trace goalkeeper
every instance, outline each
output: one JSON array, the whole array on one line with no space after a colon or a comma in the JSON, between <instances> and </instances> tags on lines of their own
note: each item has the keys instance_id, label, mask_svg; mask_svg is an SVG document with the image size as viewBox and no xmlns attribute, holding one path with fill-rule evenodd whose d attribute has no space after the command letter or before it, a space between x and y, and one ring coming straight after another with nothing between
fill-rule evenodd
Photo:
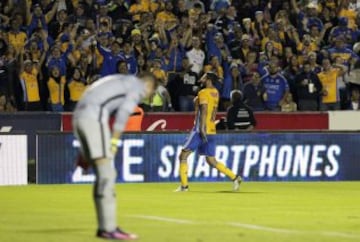
<instances>
[{"instance_id":1,"label":"goalkeeper","mask_svg":"<svg viewBox=\"0 0 360 242\"><path fill-rule=\"evenodd\" d=\"M115 193L116 171L112 163L113 159L117 152L119 140L129 116L137 105L141 99L151 96L155 89L155 78L150 73L144 73L137 77L128 75L111 75L100 79L87 89L82 98L78 103L75 109L73 117L73 124L75 135L80 142L81 146L82 155L87 163L94 167L96 178L94 189L94 198L98 224L97 237L105 239L122 240L132 240L137 238L137 235L126 233L117 227L116 216L116 202ZM109 120L112 115L116 116L112 133L109 125Z\"/></svg>"}]
</instances>

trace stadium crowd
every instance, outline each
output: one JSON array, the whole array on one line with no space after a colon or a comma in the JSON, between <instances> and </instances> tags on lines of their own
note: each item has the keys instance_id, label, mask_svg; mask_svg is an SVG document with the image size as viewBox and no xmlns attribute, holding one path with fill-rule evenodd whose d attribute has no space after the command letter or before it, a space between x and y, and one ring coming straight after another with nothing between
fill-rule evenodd
<instances>
[{"instance_id":1,"label":"stadium crowd","mask_svg":"<svg viewBox=\"0 0 360 242\"><path fill-rule=\"evenodd\" d=\"M230 104L230 94L232 90L241 90L244 102L255 111L275 111L358 110L360 106L359 82L360 20L360 1L340 0L297 1L293 0L149 0L5 0L0 2L0 111L24 110L29 111L71 111L88 85L100 77L115 73L132 74L150 71L157 77L159 86L153 97L143 101L142 105L146 111L190 111L194 109L193 100L199 88L197 81L204 72L215 72L219 78L217 86L221 96L220 110L226 110Z\"/></svg>"}]
</instances>

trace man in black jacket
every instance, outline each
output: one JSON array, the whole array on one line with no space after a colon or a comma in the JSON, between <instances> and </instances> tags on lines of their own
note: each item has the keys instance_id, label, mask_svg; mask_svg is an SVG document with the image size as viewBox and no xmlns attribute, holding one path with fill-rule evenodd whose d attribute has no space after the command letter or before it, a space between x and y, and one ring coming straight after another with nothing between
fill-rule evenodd
<instances>
[{"instance_id":1,"label":"man in black jacket","mask_svg":"<svg viewBox=\"0 0 360 242\"><path fill-rule=\"evenodd\" d=\"M319 103L320 97L322 90L322 85L317 75L311 70L311 66L309 62L305 62L303 66L303 71L295 77L296 92L298 99L298 106L300 111L319 111Z\"/></svg>"},{"instance_id":2,"label":"man in black jacket","mask_svg":"<svg viewBox=\"0 0 360 242\"><path fill-rule=\"evenodd\" d=\"M227 114L227 126L228 130L249 130L253 129L256 125L256 121L254 117L253 111L247 105L243 103L242 99L242 95L241 91L237 90L233 90L231 94L231 98L232 106L228 109Z\"/></svg>"}]
</instances>

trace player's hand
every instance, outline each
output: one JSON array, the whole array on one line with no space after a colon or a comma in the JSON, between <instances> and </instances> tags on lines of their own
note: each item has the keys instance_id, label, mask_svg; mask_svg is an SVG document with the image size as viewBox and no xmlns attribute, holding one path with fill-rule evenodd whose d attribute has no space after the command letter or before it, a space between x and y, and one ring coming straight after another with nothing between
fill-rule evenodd
<instances>
[{"instance_id":1,"label":"player's hand","mask_svg":"<svg viewBox=\"0 0 360 242\"><path fill-rule=\"evenodd\" d=\"M207 143L208 142L207 138L206 133L203 129L200 133L201 138L204 143Z\"/></svg>"},{"instance_id":2,"label":"player's hand","mask_svg":"<svg viewBox=\"0 0 360 242\"><path fill-rule=\"evenodd\" d=\"M119 140L114 138L112 139L111 140L111 150L114 155L117 153L119 141Z\"/></svg>"}]
</instances>

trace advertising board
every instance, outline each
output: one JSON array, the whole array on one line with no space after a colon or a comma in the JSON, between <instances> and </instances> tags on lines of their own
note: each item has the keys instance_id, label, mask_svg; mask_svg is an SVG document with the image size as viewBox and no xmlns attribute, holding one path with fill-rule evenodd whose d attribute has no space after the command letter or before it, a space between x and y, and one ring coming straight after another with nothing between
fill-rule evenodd
<instances>
[{"instance_id":1,"label":"advertising board","mask_svg":"<svg viewBox=\"0 0 360 242\"><path fill-rule=\"evenodd\" d=\"M360 146L360 139L358 133L266 133L225 133L217 135L216 157L218 161L225 163L231 170L243 176L246 181L321 181L360 180L360 167L357 160L360 155L360 149L353 149ZM115 166L118 172L118 182L170 182L179 180L179 162L178 157L187 134L179 133L154 133L142 134L125 134L119 146L119 152L115 160ZM95 178L92 172L85 172L75 164L79 144L71 134L52 134L38 134L38 178L37 183L71 183L92 182ZM226 181L227 179L212 168L207 165L204 158L195 154L189 157L189 176L191 181Z\"/></svg>"}]
</instances>

